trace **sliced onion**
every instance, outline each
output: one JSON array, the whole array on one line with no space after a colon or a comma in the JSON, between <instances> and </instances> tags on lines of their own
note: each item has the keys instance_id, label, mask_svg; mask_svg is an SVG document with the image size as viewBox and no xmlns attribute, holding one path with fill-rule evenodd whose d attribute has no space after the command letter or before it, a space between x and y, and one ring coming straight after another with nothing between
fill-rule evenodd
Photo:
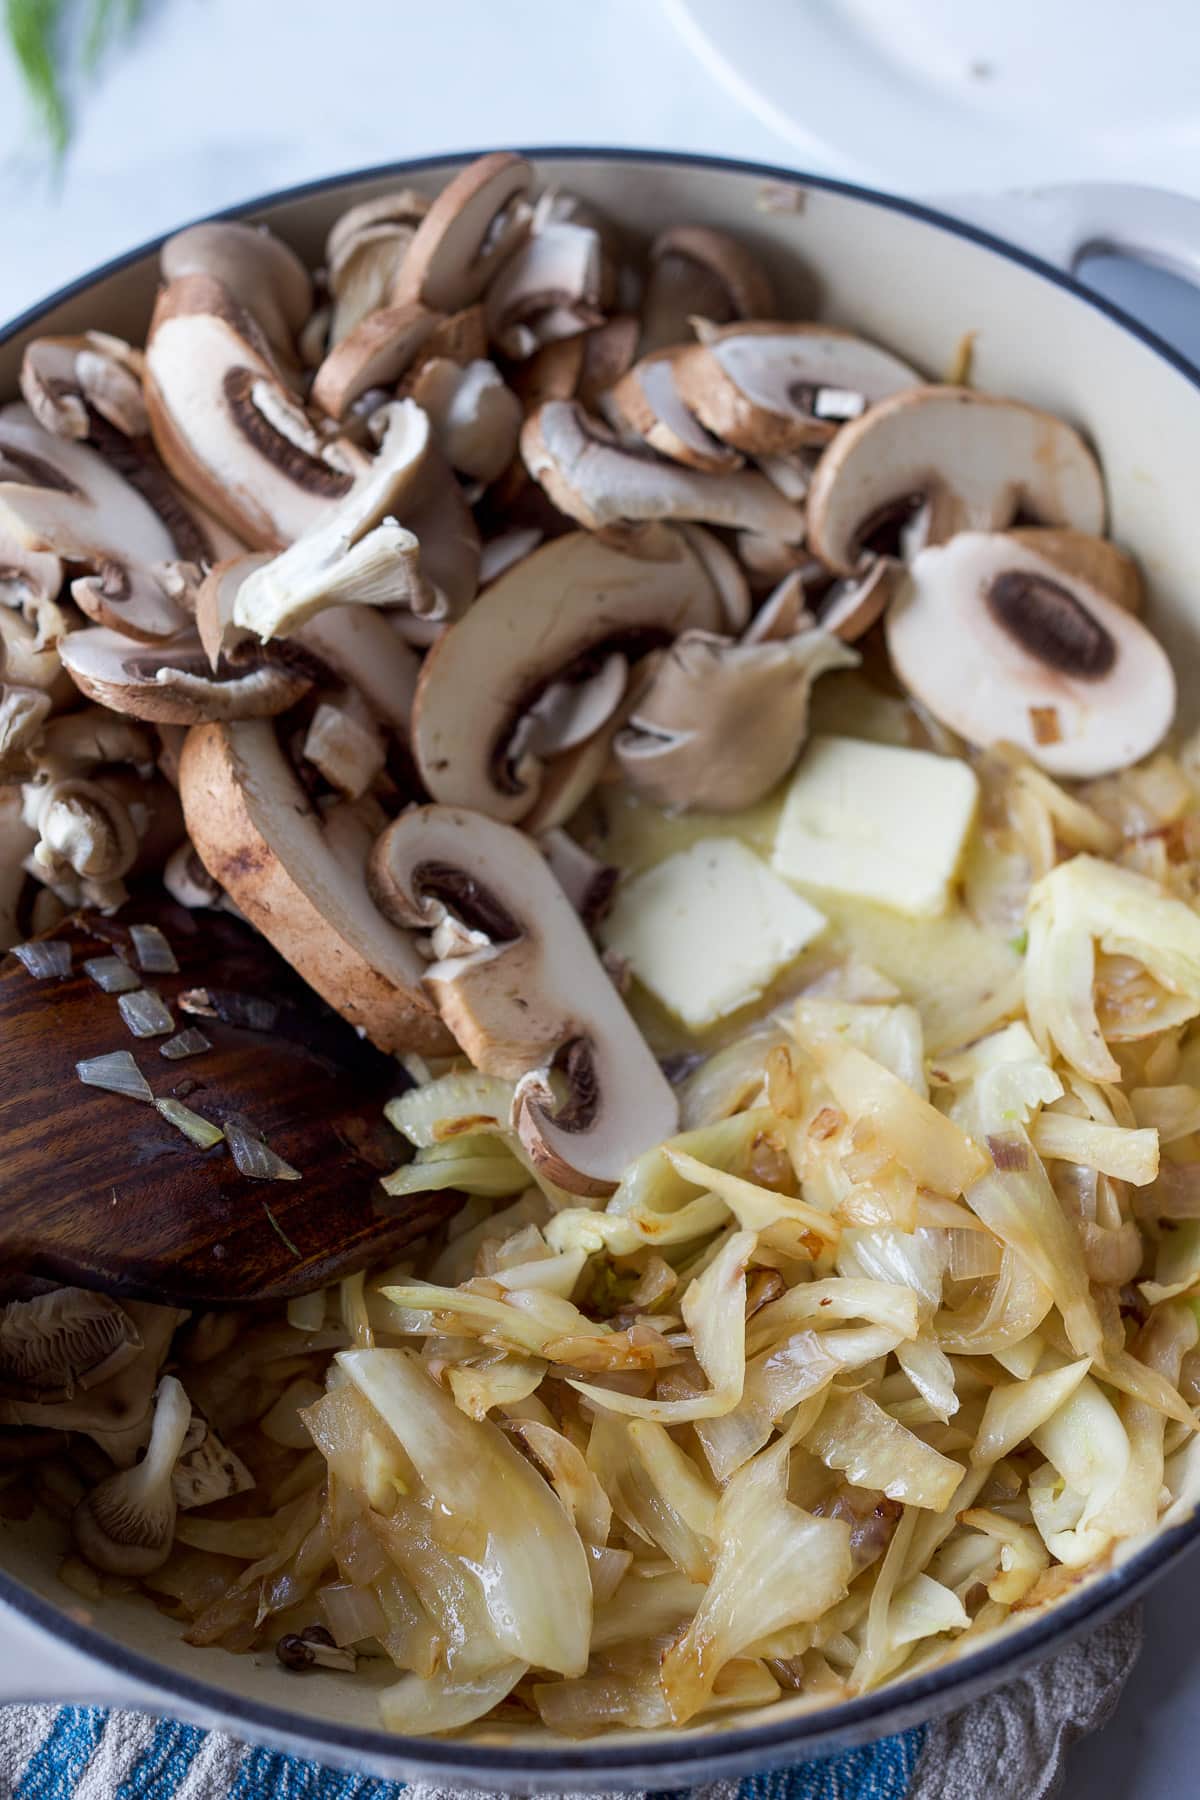
<instances>
[{"instance_id":1,"label":"sliced onion","mask_svg":"<svg viewBox=\"0 0 1200 1800\"><path fill-rule=\"evenodd\" d=\"M953 1228L947 1234L949 1252L948 1271L953 1280L969 1280L997 1275L1001 1265L1002 1246L988 1230Z\"/></svg>"},{"instance_id":2,"label":"sliced onion","mask_svg":"<svg viewBox=\"0 0 1200 1800\"><path fill-rule=\"evenodd\" d=\"M356 1586L348 1582L341 1582L322 1587L317 1596L326 1624L338 1648L356 1644L366 1639L383 1637L387 1633L389 1622L375 1593L369 1588Z\"/></svg>"},{"instance_id":3,"label":"sliced onion","mask_svg":"<svg viewBox=\"0 0 1200 1800\"><path fill-rule=\"evenodd\" d=\"M70 973L72 954L70 943L60 940L34 941L12 946L12 953L18 957L32 977L38 979L63 978Z\"/></svg>"},{"instance_id":4,"label":"sliced onion","mask_svg":"<svg viewBox=\"0 0 1200 1800\"><path fill-rule=\"evenodd\" d=\"M141 969L150 973L179 973L179 966L168 940L156 926L135 924L129 927L138 963Z\"/></svg>"},{"instance_id":5,"label":"sliced onion","mask_svg":"<svg viewBox=\"0 0 1200 1800\"><path fill-rule=\"evenodd\" d=\"M164 1035L174 1030L174 1020L169 1009L154 989L144 989L137 992L119 994L118 1007L124 1020L130 1031L136 1038L143 1038Z\"/></svg>"},{"instance_id":6,"label":"sliced onion","mask_svg":"<svg viewBox=\"0 0 1200 1800\"><path fill-rule=\"evenodd\" d=\"M84 970L90 978L103 992L121 994L141 988L141 977L118 954L86 959L83 965Z\"/></svg>"},{"instance_id":7,"label":"sliced onion","mask_svg":"<svg viewBox=\"0 0 1200 1800\"><path fill-rule=\"evenodd\" d=\"M167 1097L154 1100L154 1104L160 1113L196 1146L204 1150L210 1149L220 1142L224 1136L222 1129L193 1111L177 1099Z\"/></svg>"},{"instance_id":8,"label":"sliced onion","mask_svg":"<svg viewBox=\"0 0 1200 1800\"><path fill-rule=\"evenodd\" d=\"M177 1060L204 1053L212 1048L211 1041L197 1028L188 1028L170 1038L159 1047L159 1054L169 1060Z\"/></svg>"},{"instance_id":9,"label":"sliced onion","mask_svg":"<svg viewBox=\"0 0 1200 1800\"><path fill-rule=\"evenodd\" d=\"M151 1090L130 1052L123 1050L76 1062L76 1071L81 1082L125 1096L153 1104L154 1098Z\"/></svg>"},{"instance_id":10,"label":"sliced onion","mask_svg":"<svg viewBox=\"0 0 1200 1800\"><path fill-rule=\"evenodd\" d=\"M224 1130L227 1143L238 1171L246 1178L260 1180L298 1180L302 1178L301 1173L277 1155L269 1146L259 1132L244 1119L235 1116L226 1120Z\"/></svg>"}]
</instances>

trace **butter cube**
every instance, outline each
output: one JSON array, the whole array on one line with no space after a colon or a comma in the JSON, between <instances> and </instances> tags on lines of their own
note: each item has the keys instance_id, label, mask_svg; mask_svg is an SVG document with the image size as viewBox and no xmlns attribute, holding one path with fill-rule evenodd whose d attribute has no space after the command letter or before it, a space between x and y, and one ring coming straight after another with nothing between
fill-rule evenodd
<instances>
[{"instance_id":1,"label":"butter cube","mask_svg":"<svg viewBox=\"0 0 1200 1800\"><path fill-rule=\"evenodd\" d=\"M778 873L804 884L866 899L911 916L935 916L944 912L978 806L978 780L966 762L927 752L832 736L811 739L786 794L771 859Z\"/></svg>"},{"instance_id":2,"label":"butter cube","mask_svg":"<svg viewBox=\"0 0 1200 1800\"><path fill-rule=\"evenodd\" d=\"M703 1028L758 997L774 979L827 924L822 914L778 878L759 857L736 839L709 838L643 872L624 885L602 930L605 945L627 960L638 980L669 1010L691 1028Z\"/></svg>"}]
</instances>

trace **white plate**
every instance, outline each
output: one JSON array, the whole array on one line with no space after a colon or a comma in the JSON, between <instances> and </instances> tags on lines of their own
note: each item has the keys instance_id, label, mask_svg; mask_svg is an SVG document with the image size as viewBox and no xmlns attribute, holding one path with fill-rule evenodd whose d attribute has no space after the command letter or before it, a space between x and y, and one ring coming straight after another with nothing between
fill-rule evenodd
<instances>
[{"instance_id":1,"label":"white plate","mask_svg":"<svg viewBox=\"0 0 1200 1800\"><path fill-rule=\"evenodd\" d=\"M1196 70L1200 65L1200 9L1193 0L1159 0L1136 9L1123 0L880 0L663 0L668 14L704 64L758 115L808 155L847 174L898 190L930 194L1086 177L1150 183L1200 194L1200 110L1196 97Z\"/></svg>"}]
</instances>

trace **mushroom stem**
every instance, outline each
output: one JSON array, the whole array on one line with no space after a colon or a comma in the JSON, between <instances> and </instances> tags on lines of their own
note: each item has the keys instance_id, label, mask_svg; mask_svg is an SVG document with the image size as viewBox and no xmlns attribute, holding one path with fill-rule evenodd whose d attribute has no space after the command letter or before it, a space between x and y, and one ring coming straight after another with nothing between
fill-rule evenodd
<instances>
[{"instance_id":1,"label":"mushroom stem","mask_svg":"<svg viewBox=\"0 0 1200 1800\"><path fill-rule=\"evenodd\" d=\"M191 1422L191 1404L179 1380L167 1375L159 1384L149 1445L141 1462L131 1469L117 1472L92 1490L78 1506L71 1522L75 1541L82 1555L96 1568L115 1575L147 1575L166 1561L172 1547L177 1511L172 1475Z\"/></svg>"}]
</instances>

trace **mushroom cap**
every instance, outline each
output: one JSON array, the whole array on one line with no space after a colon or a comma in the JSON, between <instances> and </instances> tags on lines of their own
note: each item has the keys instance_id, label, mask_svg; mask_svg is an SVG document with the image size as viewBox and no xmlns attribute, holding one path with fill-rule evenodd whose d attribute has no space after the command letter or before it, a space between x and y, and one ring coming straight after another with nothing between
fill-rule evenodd
<instances>
[{"instance_id":1,"label":"mushroom cap","mask_svg":"<svg viewBox=\"0 0 1200 1800\"><path fill-rule=\"evenodd\" d=\"M38 422L53 435L84 440L92 430L89 408L126 436L143 436L149 428L141 387L141 355L123 340L91 330L76 336L43 337L30 341L23 354L20 375L21 393Z\"/></svg>"},{"instance_id":2,"label":"mushroom cap","mask_svg":"<svg viewBox=\"0 0 1200 1800\"><path fill-rule=\"evenodd\" d=\"M250 921L323 998L382 1050L443 1054L453 1045L420 984L425 968L408 935L382 917L371 902L365 885L366 837L357 853L348 844L336 846L284 756L269 720L199 725L190 731L181 760L180 791L189 836L205 867Z\"/></svg>"},{"instance_id":3,"label":"mushroom cap","mask_svg":"<svg viewBox=\"0 0 1200 1800\"><path fill-rule=\"evenodd\" d=\"M857 570L864 535L892 506L919 498L926 500L929 515L923 542L937 545L961 530L1002 530L1022 511L1047 524L1067 526L1096 536L1104 530L1105 510L1103 479L1096 459L1078 432L1061 420L1026 404L963 388L932 386L913 388L880 401L840 430L817 464L807 502L808 540L814 552L834 571L849 576Z\"/></svg>"},{"instance_id":4,"label":"mushroom cap","mask_svg":"<svg viewBox=\"0 0 1200 1800\"><path fill-rule=\"evenodd\" d=\"M888 648L899 677L940 721L977 746L1011 741L1053 775L1094 777L1125 766L1152 751L1172 723L1176 696L1174 673L1164 650L1134 616L1097 590L1004 533L963 532L945 545L922 550L902 577L886 619Z\"/></svg>"},{"instance_id":5,"label":"mushroom cap","mask_svg":"<svg viewBox=\"0 0 1200 1800\"><path fill-rule=\"evenodd\" d=\"M806 737L810 689L815 678L829 670L852 667L860 660L852 650L823 630L810 630L786 640L742 645L697 630L684 634L665 652L627 725L615 738L615 755L628 784L655 804L677 810L700 809L721 813L739 812L759 802L792 767Z\"/></svg>"},{"instance_id":6,"label":"mushroom cap","mask_svg":"<svg viewBox=\"0 0 1200 1800\"><path fill-rule=\"evenodd\" d=\"M249 315L220 283L207 275L187 275L160 291L147 339L145 391L155 445L172 475L251 548L280 549L323 519L352 486L353 477L346 466L337 467L326 458L321 438L278 376L265 340Z\"/></svg>"},{"instance_id":7,"label":"mushroom cap","mask_svg":"<svg viewBox=\"0 0 1200 1800\"><path fill-rule=\"evenodd\" d=\"M434 200L421 221L404 258L394 297L398 300L418 300L445 313L460 310L478 299L509 255L514 253L528 232L528 214L521 204L532 185L533 171L527 159L512 152L494 152L477 159L462 169Z\"/></svg>"},{"instance_id":8,"label":"mushroom cap","mask_svg":"<svg viewBox=\"0 0 1200 1800\"><path fill-rule=\"evenodd\" d=\"M121 714L156 723L188 725L208 720L269 717L289 709L314 685L313 670L258 660L247 667L226 666L220 675L214 675L199 637L193 632L153 648L137 644L108 629L97 627L71 633L59 648L63 663L78 688L89 698Z\"/></svg>"},{"instance_id":9,"label":"mushroom cap","mask_svg":"<svg viewBox=\"0 0 1200 1800\"><path fill-rule=\"evenodd\" d=\"M193 274L211 276L223 284L235 301L255 318L272 348L289 363L295 360L297 338L313 310L312 282L307 268L293 250L264 226L255 226L236 221L215 221L190 227L168 238L161 249L160 264L165 283Z\"/></svg>"},{"instance_id":10,"label":"mushroom cap","mask_svg":"<svg viewBox=\"0 0 1200 1800\"><path fill-rule=\"evenodd\" d=\"M533 840L509 826L462 809L431 806L410 810L387 828L371 852L370 881L379 906L400 924L432 930L449 918L457 927L462 949L426 967L425 982L448 1026L478 1069L517 1082L513 1121L524 1147L552 1179L575 1193L609 1193L633 1158L672 1135L679 1123L676 1097L623 1003L573 907ZM549 1086L552 1069L567 1083L568 1099L559 1108Z\"/></svg>"},{"instance_id":11,"label":"mushroom cap","mask_svg":"<svg viewBox=\"0 0 1200 1800\"><path fill-rule=\"evenodd\" d=\"M689 317L698 314L719 324L740 318L769 317L775 312L775 294L769 277L747 245L723 232L706 227L683 225L666 230L653 241L643 314L642 353L646 353L685 340Z\"/></svg>"},{"instance_id":12,"label":"mushroom cap","mask_svg":"<svg viewBox=\"0 0 1200 1800\"><path fill-rule=\"evenodd\" d=\"M804 514L786 501L762 475L746 471L712 474L668 463L622 446L575 401L549 401L528 417L521 433L521 452L527 468L561 511L594 531L650 520L688 520L756 531L797 543L804 534Z\"/></svg>"},{"instance_id":13,"label":"mushroom cap","mask_svg":"<svg viewBox=\"0 0 1200 1800\"><path fill-rule=\"evenodd\" d=\"M393 386L416 359L438 324L438 315L418 302L389 306L367 314L327 352L313 380L311 400L333 418L341 420L356 399L373 388Z\"/></svg>"},{"instance_id":14,"label":"mushroom cap","mask_svg":"<svg viewBox=\"0 0 1200 1800\"><path fill-rule=\"evenodd\" d=\"M851 333L825 324L754 321L703 331L703 341L680 351L676 368L676 388L684 403L716 438L751 454L778 454L831 440L845 414L822 415L822 394L844 394L848 405L857 398L859 408L921 383L918 373L901 359Z\"/></svg>"},{"instance_id":15,"label":"mushroom cap","mask_svg":"<svg viewBox=\"0 0 1200 1800\"><path fill-rule=\"evenodd\" d=\"M1069 576L1077 576L1132 613L1140 614L1144 608L1145 594L1140 569L1132 556L1110 540L1064 527L1034 526L1011 527L1008 535L1015 541L1052 561Z\"/></svg>"},{"instance_id":16,"label":"mushroom cap","mask_svg":"<svg viewBox=\"0 0 1200 1800\"><path fill-rule=\"evenodd\" d=\"M633 557L585 533L572 533L545 544L501 575L433 648L422 668L413 715L412 746L426 788L436 800L471 807L501 820L518 821L530 813L538 800L541 773L536 762L525 758L519 775L512 765L512 744L519 723L546 688L582 664L614 650L643 652L671 639L690 625L714 629L721 624L720 600L707 573L681 536L671 533L656 560Z\"/></svg>"},{"instance_id":17,"label":"mushroom cap","mask_svg":"<svg viewBox=\"0 0 1200 1800\"><path fill-rule=\"evenodd\" d=\"M676 376L680 360L689 353L686 349L668 347L643 356L615 385L604 399L606 413L619 426L635 433L659 454L690 467L713 473L740 467L743 457L708 431L685 402Z\"/></svg>"}]
</instances>

